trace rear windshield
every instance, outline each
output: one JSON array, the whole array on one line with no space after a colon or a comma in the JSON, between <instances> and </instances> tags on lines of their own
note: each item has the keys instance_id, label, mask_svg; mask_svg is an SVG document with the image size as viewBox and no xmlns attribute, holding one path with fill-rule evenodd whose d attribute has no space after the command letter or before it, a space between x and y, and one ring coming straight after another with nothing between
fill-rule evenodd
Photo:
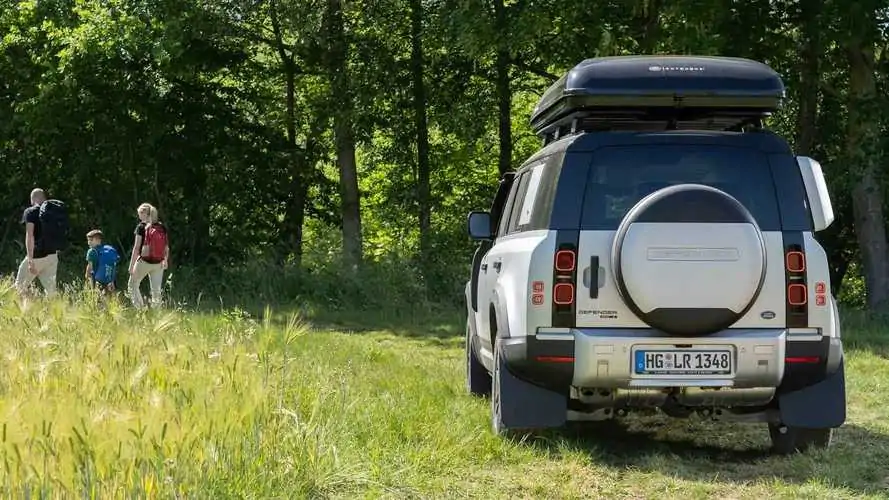
<instances>
[{"instance_id":1,"label":"rear windshield","mask_svg":"<svg viewBox=\"0 0 889 500\"><path fill-rule=\"evenodd\" d=\"M582 230L615 230L625 215L640 199L653 192L668 186L689 183L703 184L722 190L738 199L751 212L763 231L775 231L781 228L776 192L767 155L758 151L744 148L704 145L636 145L601 148L594 153L583 204Z\"/></svg>"}]
</instances>

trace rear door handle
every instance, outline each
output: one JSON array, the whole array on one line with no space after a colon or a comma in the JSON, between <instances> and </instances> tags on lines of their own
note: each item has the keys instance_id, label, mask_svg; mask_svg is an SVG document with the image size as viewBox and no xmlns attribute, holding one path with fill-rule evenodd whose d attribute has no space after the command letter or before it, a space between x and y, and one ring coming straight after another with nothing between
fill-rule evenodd
<instances>
[{"instance_id":1,"label":"rear door handle","mask_svg":"<svg viewBox=\"0 0 889 500\"><path fill-rule=\"evenodd\" d=\"M494 270L499 273L501 269L502 264L501 261L498 260L493 263Z\"/></svg>"},{"instance_id":2,"label":"rear door handle","mask_svg":"<svg viewBox=\"0 0 889 500\"><path fill-rule=\"evenodd\" d=\"M595 256L591 256L590 268L591 272L590 287L590 298L597 299L599 294L599 257L594 255Z\"/></svg>"},{"instance_id":3,"label":"rear door handle","mask_svg":"<svg viewBox=\"0 0 889 500\"><path fill-rule=\"evenodd\" d=\"M600 280L600 274L599 257L594 255L590 260L590 267L585 268L583 272L583 285L589 287L589 296L593 299L597 299L599 294L599 289L601 285Z\"/></svg>"}]
</instances>

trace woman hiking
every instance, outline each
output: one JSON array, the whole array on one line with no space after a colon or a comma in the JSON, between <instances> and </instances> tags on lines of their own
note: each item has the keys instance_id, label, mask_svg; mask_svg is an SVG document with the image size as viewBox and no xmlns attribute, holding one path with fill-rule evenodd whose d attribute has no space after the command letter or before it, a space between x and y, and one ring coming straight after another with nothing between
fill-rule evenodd
<instances>
[{"instance_id":1,"label":"woman hiking","mask_svg":"<svg viewBox=\"0 0 889 500\"><path fill-rule=\"evenodd\" d=\"M128 288L134 306L140 309L146 307L140 291L141 283L145 277L149 277L151 293L150 299L152 308L160 308L162 300L163 271L168 268L169 256L169 250L167 229L158 219L158 210L150 204L144 203L138 207L137 212L139 222L134 232L135 238L129 266L129 277Z\"/></svg>"}]
</instances>

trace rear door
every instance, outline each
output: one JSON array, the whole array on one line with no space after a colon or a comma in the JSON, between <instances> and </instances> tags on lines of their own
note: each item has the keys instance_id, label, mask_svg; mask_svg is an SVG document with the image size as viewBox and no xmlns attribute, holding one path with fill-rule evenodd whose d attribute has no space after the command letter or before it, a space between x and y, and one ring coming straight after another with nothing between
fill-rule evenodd
<instances>
[{"instance_id":1,"label":"rear door","mask_svg":"<svg viewBox=\"0 0 889 500\"><path fill-rule=\"evenodd\" d=\"M498 184L498 188L492 203L490 211L492 224L496 232L496 230L502 218L508 198L515 176L515 172L508 172L503 174L502 178ZM495 243L491 240L485 240L480 243L474 254L472 263L470 293L471 307L472 311L478 311L478 298L479 278L481 274L481 264L485 256Z\"/></svg>"},{"instance_id":2,"label":"rear door","mask_svg":"<svg viewBox=\"0 0 889 500\"><path fill-rule=\"evenodd\" d=\"M627 212L644 197L665 187L688 183L708 185L734 196L750 211L762 231L766 246L766 276L761 290L752 307L732 328L753 327L771 328L784 325L784 256L779 207L768 155L753 149L709 144L661 144L607 146L594 151L584 194L578 250L578 282L576 304L576 326L583 327L647 328L645 324L624 303L615 284L612 266L612 248L616 230ZM696 286L694 274L678 282L661 284L677 294Z\"/></svg>"},{"instance_id":3,"label":"rear door","mask_svg":"<svg viewBox=\"0 0 889 500\"><path fill-rule=\"evenodd\" d=\"M502 250L498 249L498 245L502 245L502 238L508 234L511 217L520 198L522 189L526 188L527 176L522 172L513 177L508 195L498 223L495 239L492 246L481 259L478 280L478 290L476 318L476 324L478 328L478 334L482 339L491 340L490 307L493 296L493 289L496 285L498 276L502 269Z\"/></svg>"}]
</instances>

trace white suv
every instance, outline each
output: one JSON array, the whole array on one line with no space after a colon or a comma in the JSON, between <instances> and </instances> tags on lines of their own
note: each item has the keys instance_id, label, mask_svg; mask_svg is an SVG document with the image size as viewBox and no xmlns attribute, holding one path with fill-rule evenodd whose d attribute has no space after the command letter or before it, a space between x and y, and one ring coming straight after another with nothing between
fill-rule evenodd
<instances>
[{"instance_id":1,"label":"white suv","mask_svg":"<svg viewBox=\"0 0 889 500\"><path fill-rule=\"evenodd\" d=\"M783 138L762 129L762 119L778 108L785 91L780 77L765 64L737 58L636 56L593 59L582 62L546 91L531 118L545 145L518 169L503 176L490 211L469 214L469 236L480 241L467 287L467 383L470 393L491 397L493 428L500 433L562 426L568 420L600 420L623 416L629 411L657 409L673 417L699 416L768 423L774 451L784 453L829 445L833 430L846 420L844 365L837 307L831 293L827 257L813 235L833 223L833 211L820 164L809 158L795 156Z\"/></svg>"}]
</instances>

